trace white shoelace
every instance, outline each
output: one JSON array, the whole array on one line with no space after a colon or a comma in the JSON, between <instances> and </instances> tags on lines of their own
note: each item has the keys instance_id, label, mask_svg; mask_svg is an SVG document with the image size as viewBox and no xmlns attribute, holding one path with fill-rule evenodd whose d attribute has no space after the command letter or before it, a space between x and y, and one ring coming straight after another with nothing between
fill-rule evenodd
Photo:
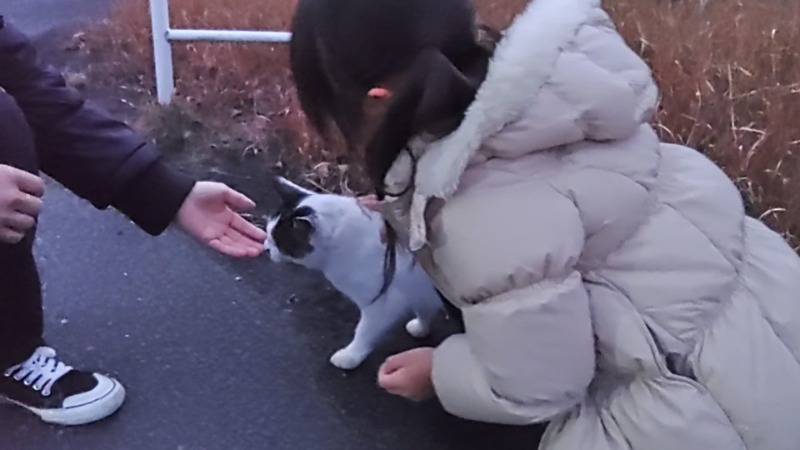
<instances>
[{"instance_id":1,"label":"white shoelace","mask_svg":"<svg viewBox=\"0 0 800 450\"><path fill-rule=\"evenodd\" d=\"M58 380L72 370L72 367L65 364L57 359L55 350L48 347L39 347L34 352L32 356L24 362L7 369L4 373L4 377L13 377L14 380L23 382L26 386L32 386L35 391L41 391L42 397L48 397L51 393L50 389Z\"/></svg>"}]
</instances>

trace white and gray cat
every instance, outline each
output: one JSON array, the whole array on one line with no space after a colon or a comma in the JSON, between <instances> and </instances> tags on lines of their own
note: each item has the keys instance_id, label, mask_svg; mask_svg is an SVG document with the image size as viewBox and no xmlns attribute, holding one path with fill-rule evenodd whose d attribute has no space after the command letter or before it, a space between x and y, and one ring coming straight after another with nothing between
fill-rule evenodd
<instances>
[{"instance_id":1,"label":"white and gray cat","mask_svg":"<svg viewBox=\"0 0 800 450\"><path fill-rule=\"evenodd\" d=\"M291 262L315 270L321 271L330 283L359 307L360 317L352 342L332 355L330 362L340 369L354 369L364 361L391 328L401 322L413 317L406 325L407 332L414 337L425 337L429 332L432 321L442 307L442 300L429 277L419 265L413 264L413 256L407 251L398 249L395 278L384 295L376 298L382 286L385 245L380 242L379 235L383 222L379 214L361 207L356 198L339 195L317 193L301 187L281 177L276 177L274 185L281 199L280 209L266 220L268 237L265 247L273 262Z\"/></svg>"}]
</instances>

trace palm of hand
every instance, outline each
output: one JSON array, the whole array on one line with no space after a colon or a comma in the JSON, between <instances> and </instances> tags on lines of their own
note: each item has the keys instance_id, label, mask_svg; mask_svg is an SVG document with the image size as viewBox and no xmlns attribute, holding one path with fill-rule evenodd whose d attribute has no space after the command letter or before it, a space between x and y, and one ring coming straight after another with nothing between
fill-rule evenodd
<instances>
[{"instance_id":1,"label":"palm of hand","mask_svg":"<svg viewBox=\"0 0 800 450\"><path fill-rule=\"evenodd\" d=\"M198 182L185 201L178 214L178 222L182 229L197 240L222 253L232 257L257 257L263 252L263 244L266 238L265 232L254 226L237 213L252 209L255 205L250 199L222 184L210 182Z\"/></svg>"}]
</instances>

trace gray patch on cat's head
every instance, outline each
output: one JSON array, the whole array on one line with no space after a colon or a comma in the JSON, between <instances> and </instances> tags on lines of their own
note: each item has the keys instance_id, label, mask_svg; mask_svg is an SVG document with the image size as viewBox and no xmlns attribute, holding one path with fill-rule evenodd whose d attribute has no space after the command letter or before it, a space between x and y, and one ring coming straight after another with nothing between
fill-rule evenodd
<instances>
[{"instance_id":1,"label":"gray patch on cat's head","mask_svg":"<svg viewBox=\"0 0 800 450\"><path fill-rule=\"evenodd\" d=\"M277 260L282 255L294 259L301 259L313 252L314 248L311 242L315 229L313 219L316 213L311 207L302 205L302 201L315 194L313 192L305 189L281 177L273 179L273 186L280 199L278 210L269 217L267 229L268 233L267 248L273 260Z\"/></svg>"},{"instance_id":2,"label":"gray patch on cat's head","mask_svg":"<svg viewBox=\"0 0 800 450\"><path fill-rule=\"evenodd\" d=\"M294 259L301 259L305 257L313 251L314 247L311 242L315 229L312 219L314 212L310 207L302 206L287 215L282 215L278 217L274 226L271 230L271 234L270 238L279 252Z\"/></svg>"}]
</instances>

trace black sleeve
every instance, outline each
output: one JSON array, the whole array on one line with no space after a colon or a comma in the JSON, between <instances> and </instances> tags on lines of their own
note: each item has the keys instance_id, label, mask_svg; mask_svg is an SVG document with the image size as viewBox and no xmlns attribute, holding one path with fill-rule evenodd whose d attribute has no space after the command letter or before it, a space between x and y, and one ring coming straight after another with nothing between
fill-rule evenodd
<instances>
[{"instance_id":1,"label":"black sleeve","mask_svg":"<svg viewBox=\"0 0 800 450\"><path fill-rule=\"evenodd\" d=\"M104 209L110 206L117 208L150 234L160 234L171 222L194 184L193 180L167 167L155 149L123 122L113 118L105 111L87 101L75 90L67 87L62 75L40 63L33 45L25 35L8 23L4 23L0 15L0 86L14 98L34 131L38 158L42 170L79 196L89 201L97 208Z\"/></svg>"}]
</instances>

